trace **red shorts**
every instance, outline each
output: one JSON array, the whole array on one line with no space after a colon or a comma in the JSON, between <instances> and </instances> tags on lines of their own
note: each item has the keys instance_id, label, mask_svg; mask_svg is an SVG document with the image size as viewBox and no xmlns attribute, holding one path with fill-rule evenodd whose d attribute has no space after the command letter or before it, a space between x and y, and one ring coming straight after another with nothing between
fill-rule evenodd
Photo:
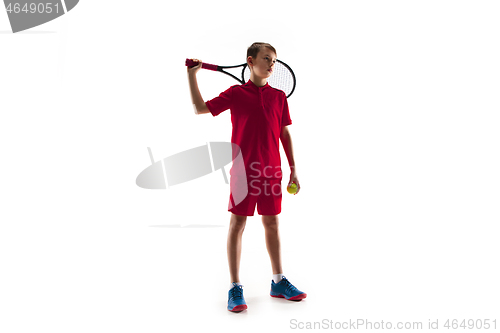
<instances>
[{"instance_id":1,"label":"red shorts","mask_svg":"<svg viewBox=\"0 0 500 333\"><path fill-rule=\"evenodd\" d=\"M282 192L281 179L273 178L244 178L231 176L230 186L231 190L228 210L234 214L239 215L250 216L254 215L255 207L257 204L257 210L259 215L277 215L281 212Z\"/></svg>"}]
</instances>

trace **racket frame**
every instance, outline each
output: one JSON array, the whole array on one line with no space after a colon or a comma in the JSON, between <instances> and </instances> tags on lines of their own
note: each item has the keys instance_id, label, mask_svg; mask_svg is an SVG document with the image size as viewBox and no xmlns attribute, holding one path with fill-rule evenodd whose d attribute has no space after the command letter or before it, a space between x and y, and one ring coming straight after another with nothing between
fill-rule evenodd
<instances>
[{"instance_id":1,"label":"racket frame","mask_svg":"<svg viewBox=\"0 0 500 333\"><path fill-rule=\"evenodd\" d=\"M230 66L224 66L214 65L203 63L202 68L210 70L214 70L216 66L216 71L218 71L225 74L230 76L242 84L245 84L244 75L245 70L248 66L248 64L246 63L238 65ZM290 66L278 59L275 60L288 69L292 76L293 80L293 86L290 93L287 96L288 99L291 96L295 89L296 85L296 78L294 73ZM225 71L224 69L226 69L235 68L243 66L241 73L241 78L236 77L236 76L230 73ZM189 59L186 59L186 66L188 63L188 61L191 62Z\"/></svg>"}]
</instances>

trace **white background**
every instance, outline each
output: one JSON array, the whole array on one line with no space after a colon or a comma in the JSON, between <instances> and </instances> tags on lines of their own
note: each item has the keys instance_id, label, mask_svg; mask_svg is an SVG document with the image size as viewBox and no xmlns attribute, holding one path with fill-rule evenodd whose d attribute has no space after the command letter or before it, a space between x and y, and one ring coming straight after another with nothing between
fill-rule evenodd
<instances>
[{"instance_id":1,"label":"white background","mask_svg":"<svg viewBox=\"0 0 500 333\"><path fill-rule=\"evenodd\" d=\"M64 17L26 31L12 35L6 12L0 10L0 139L1 145L0 332L160 332L213 330L222 332L291 331L290 321L344 321L364 319L374 322L422 321L425 329L429 320L464 319L496 319L500 327L498 243L500 167L499 146L500 4L495 1L320 1L295 2L191 1L187 3L83 0ZM240 273L249 310L236 315L226 310L229 276L226 253L229 190L220 172L165 190L146 190L135 185L136 176L151 163L146 147L151 147L155 160L213 141L231 141L230 113L195 115L191 106L184 60L188 57L223 65L244 63L247 47L257 40L275 45L279 58L293 67L299 84L289 102L293 144L301 191L296 197L284 192L280 225L284 274L300 289L308 293L308 299L297 303L269 297L271 270L259 214L247 219ZM207 70L198 74L202 96L209 100L237 81ZM289 180L289 168L282 148L283 183Z\"/></svg>"}]
</instances>

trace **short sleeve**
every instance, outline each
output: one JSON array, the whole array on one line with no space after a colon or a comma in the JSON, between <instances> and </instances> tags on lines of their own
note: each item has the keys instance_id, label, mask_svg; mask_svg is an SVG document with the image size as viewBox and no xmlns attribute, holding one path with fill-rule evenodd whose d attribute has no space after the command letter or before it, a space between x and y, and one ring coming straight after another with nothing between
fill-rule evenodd
<instances>
[{"instance_id":1,"label":"short sleeve","mask_svg":"<svg viewBox=\"0 0 500 333\"><path fill-rule=\"evenodd\" d=\"M292 124L292 121L290 117L288 105L287 100L287 98L285 94L284 98L282 114L281 127L287 126Z\"/></svg>"},{"instance_id":2,"label":"short sleeve","mask_svg":"<svg viewBox=\"0 0 500 333\"><path fill-rule=\"evenodd\" d=\"M214 98L210 100L205 103L208 109L214 117L215 116L232 107L232 86L225 91L219 94L219 96Z\"/></svg>"}]
</instances>

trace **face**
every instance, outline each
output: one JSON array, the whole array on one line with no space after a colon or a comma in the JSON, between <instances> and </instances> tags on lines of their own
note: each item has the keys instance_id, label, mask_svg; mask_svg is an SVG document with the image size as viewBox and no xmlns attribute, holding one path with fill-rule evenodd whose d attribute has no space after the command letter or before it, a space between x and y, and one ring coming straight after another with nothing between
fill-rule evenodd
<instances>
[{"instance_id":1,"label":"face","mask_svg":"<svg viewBox=\"0 0 500 333\"><path fill-rule=\"evenodd\" d=\"M256 58L249 58L252 62L250 65L254 74L255 75L266 78L270 77L274 68L276 61L276 54L268 48L262 48L258 53Z\"/></svg>"}]
</instances>

